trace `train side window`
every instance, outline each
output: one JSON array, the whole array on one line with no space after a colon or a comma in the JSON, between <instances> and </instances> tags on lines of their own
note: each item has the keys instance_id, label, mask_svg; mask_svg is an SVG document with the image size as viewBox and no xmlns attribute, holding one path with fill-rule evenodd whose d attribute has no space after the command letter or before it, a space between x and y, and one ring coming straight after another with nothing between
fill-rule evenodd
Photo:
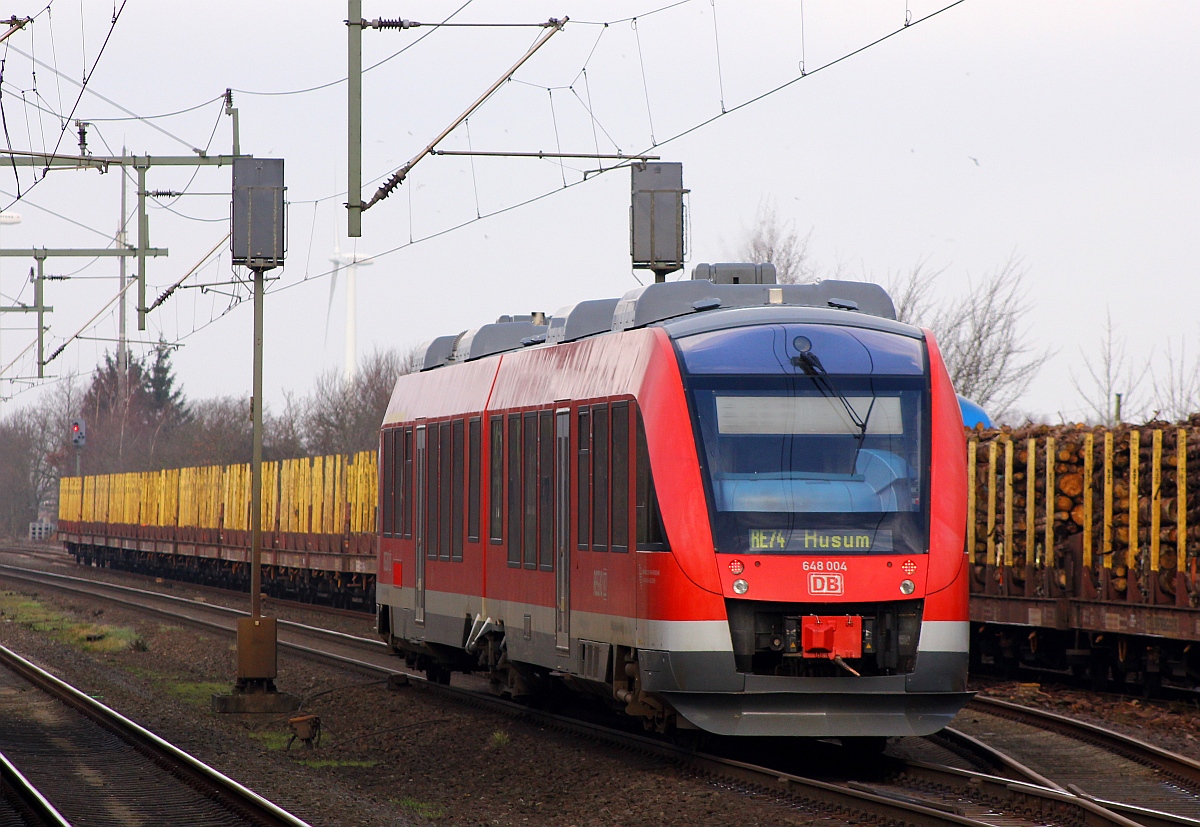
<instances>
[{"instance_id":1,"label":"train side window","mask_svg":"<svg viewBox=\"0 0 1200 827\"><path fill-rule=\"evenodd\" d=\"M611 507L612 511L611 526L611 550L615 552L627 552L629 544L629 406L627 402L613 403L611 410Z\"/></svg>"},{"instance_id":2,"label":"train side window","mask_svg":"<svg viewBox=\"0 0 1200 827\"><path fill-rule=\"evenodd\" d=\"M438 514L440 519L439 534L439 559L446 561L451 560L452 522L452 467L455 444L453 438L452 426L450 422L442 422L439 428L439 443L440 477Z\"/></svg>"},{"instance_id":3,"label":"train side window","mask_svg":"<svg viewBox=\"0 0 1200 827\"><path fill-rule=\"evenodd\" d=\"M555 467L554 412L547 410L539 413L539 528L538 567L542 570L551 572L554 568L553 562Z\"/></svg>"},{"instance_id":4,"label":"train side window","mask_svg":"<svg viewBox=\"0 0 1200 827\"><path fill-rule=\"evenodd\" d=\"M490 433L489 474L489 540L496 545L503 542L504 480L503 418L499 416L492 416L489 421Z\"/></svg>"},{"instance_id":5,"label":"train side window","mask_svg":"<svg viewBox=\"0 0 1200 827\"><path fill-rule=\"evenodd\" d=\"M413 493L413 466L414 462L413 443L413 427L407 427L404 432L404 461L402 491L401 518L402 522L404 539L412 539L412 531L413 523L412 514L414 498Z\"/></svg>"},{"instance_id":6,"label":"train side window","mask_svg":"<svg viewBox=\"0 0 1200 827\"><path fill-rule=\"evenodd\" d=\"M577 422L578 456L577 463L577 491L578 549L588 549L590 540L590 506L591 494L590 490L591 474L591 424L590 411L582 406L578 411Z\"/></svg>"},{"instance_id":7,"label":"train side window","mask_svg":"<svg viewBox=\"0 0 1200 827\"><path fill-rule=\"evenodd\" d=\"M636 470L636 541L638 549L651 550L669 550L662 524L653 477L650 465L643 421L638 410L636 439L637 447Z\"/></svg>"},{"instance_id":8,"label":"train side window","mask_svg":"<svg viewBox=\"0 0 1200 827\"><path fill-rule=\"evenodd\" d=\"M523 418L524 465L522 478L524 497L523 563L526 568L536 568L537 541L538 445L537 413L528 411Z\"/></svg>"},{"instance_id":9,"label":"train side window","mask_svg":"<svg viewBox=\"0 0 1200 827\"><path fill-rule=\"evenodd\" d=\"M384 430L381 434L382 473L380 474L381 490L379 498L382 505L380 511L382 536L387 537L393 536L394 530L394 520L393 493L394 489L393 472L395 462L396 430Z\"/></svg>"},{"instance_id":10,"label":"train side window","mask_svg":"<svg viewBox=\"0 0 1200 827\"><path fill-rule=\"evenodd\" d=\"M392 461L388 476L391 486L391 493L386 504L391 510L392 536L398 538L403 537L403 516L402 511L403 505L402 490L403 486L404 440L404 428L397 428L392 431Z\"/></svg>"},{"instance_id":11,"label":"train side window","mask_svg":"<svg viewBox=\"0 0 1200 827\"><path fill-rule=\"evenodd\" d=\"M522 558L522 516L521 498L522 494L521 479L521 419L519 414L510 414L508 418L507 428L508 452L508 565L520 567Z\"/></svg>"},{"instance_id":12,"label":"train side window","mask_svg":"<svg viewBox=\"0 0 1200 827\"><path fill-rule=\"evenodd\" d=\"M438 427L435 423L426 427L426 445L425 468L426 474L425 487L425 542L427 559L436 560L438 555L440 526L438 508L440 497L439 474L440 469L439 454L440 443L437 437Z\"/></svg>"},{"instance_id":13,"label":"train side window","mask_svg":"<svg viewBox=\"0 0 1200 827\"><path fill-rule=\"evenodd\" d=\"M467 541L477 543L480 539L481 434L481 418L474 417L469 420L468 435L468 460Z\"/></svg>"},{"instance_id":14,"label":"train side window","mask_svg":"<svg viewBox=\"0 0 1200 827\"><path fill-rule=\"evenodd\" d=\"M465 422L461 418L453 421L452 434L452 452L450 498L450 560L460 563L463 559L464 483Z\"/></svg>"},{"instance_id":15,"label":"train side window","mask_svg":"<svg viewBox=\"0 0 1200 827\"><path fill-rule=\"evenodd\" d=\"M592 549L596 551L606 551L608 546L608 523L609 519L608 504L609 489L608 444L608 407L601 403L592 407L592 472Z\"/></svg>"}]
</instances>

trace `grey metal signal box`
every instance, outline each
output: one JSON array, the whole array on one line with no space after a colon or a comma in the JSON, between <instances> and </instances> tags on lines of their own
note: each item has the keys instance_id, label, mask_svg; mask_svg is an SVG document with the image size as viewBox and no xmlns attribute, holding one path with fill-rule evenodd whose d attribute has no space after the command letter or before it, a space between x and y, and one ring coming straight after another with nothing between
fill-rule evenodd
<instances>
[{"instance_id":1,"label":"grey metal signal box","mask_svg":"<svg viewBox=\"0 0 1200 827\"><path fill-rule=\"evenodd\" d=\"M236 158L233 163L233 197L231 213L231 251L233 264L247 266L257 270L266 270L283 265L286 249L284 159Z\"/></svg>"},{"instance_id":2,"label":"grey metal signal box","mask_svg":"<svg viewBox=\"0 0 1200 827\"><path fill-rule=\"evenodd\" d=\"M632 165L631 254L634 268L654 270L656 282L665 281L665 275L683 268L685 255L685 221L683 196L687 191L682 186L682 163L650 162Z\"/></svg>"},{"instance_id":3,"label":"grey metal signal box","mask_svg":"<svg viewBox=\"0 0 1200 827\"><path fill-rule=\"evenodd\" d=\"M86 425L84 420L80 419L76 419L71 421L70 427L72 444L77 448L83 448L86 444Z\"/></svg>"}]
</instances>

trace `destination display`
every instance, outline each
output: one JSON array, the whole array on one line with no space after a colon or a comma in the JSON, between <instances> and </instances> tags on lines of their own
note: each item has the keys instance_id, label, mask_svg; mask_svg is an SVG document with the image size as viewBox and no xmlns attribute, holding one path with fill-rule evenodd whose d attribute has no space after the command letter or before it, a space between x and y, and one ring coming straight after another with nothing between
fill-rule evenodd
<instances>
[{"instance_id":1,"label":"destination display","mask_svg":"<svg viewBox=\"0 0 1200 827\"><path fill-rule=\"evenodd\" d=\"M749 547L750 551L804 553L819 553L842 552L858 553L889 552L893 551L892 531L888 530L806 529L750 529L749 534Z\"/></svg>"}]
</instances>

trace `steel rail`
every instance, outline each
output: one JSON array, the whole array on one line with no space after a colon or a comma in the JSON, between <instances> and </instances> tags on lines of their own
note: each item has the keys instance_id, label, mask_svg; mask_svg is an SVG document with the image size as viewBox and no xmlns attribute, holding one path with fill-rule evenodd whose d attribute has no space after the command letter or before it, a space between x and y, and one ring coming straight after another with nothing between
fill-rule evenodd
<instances>
[{"instance_id":1,"label":"steel rail","mask_svg":"<svg viewBox=\"0 0 1200 827\"><path fill-rule=\"evenodd\" d=\"M31 812L38 822L46 827L72 827L69 823L59 812L4 754L0 752L0 781L11 790L21 804Z\"/></svg>"},{"instance_id":2,"label":"steel rail","mask_svg":"<svg viewBox=\"0 0 1200 827\"><path fill-rule=\"evenodd\" d=\"M997 776L989 776L948 767L909 762L919 775L936 775L946 782L947 776L962 775L972 786L987 788L1008 784L1008 791L1027 799L1070 800L1073 805L1085 811L1084 820L1086 824L1103 823L1113 813L1121 818L1113 824L1126 820L1148 827L1176 827L1200 825L1200 821L1186 817L1116 801L1094 797L1071 785L1065 788L1003 752L971 736L948 727L930 739L943 742L954 751L968 756L996 769Z\"/></svg>"},{"instance_id":3,"label":"steel rail","mask_svg":"<svg viewBox=\"0 0 1200 827\"><path fill-rule=\"evenodd\" d=\"M3 646L0 646L0 663L43 691L112 732L178 776L232 809L272 827L311 827L307 823L129 719Z\"/></svg>"},{"instance_id":4,"label":"steel rail","mask_svg":"<svg viewBox=\"0 0 1200 827\"><path fill-rule=\"evenodd\" d=\"M27 569L7 564L0 564L0 575L60 588L76 593L85 593L91 596L100 596L93 590L98 588L127 594L141 598L147 598L204 609L234 617L249 617L248 611L198 601L187 598L129 586L34 569ZM279 619L276 624L282 628L288 628L307 633L373 647L382 650L388 650L387 644L378 639L366 638L297 622ZM144 604L105 595L106 599L143 611L155 609ZM75 584L87 584L87 589Z\"/></svg>"},{"instance_id":5,"label":"steel rail","mask_svg":"<svg viewBox=\"0 0 1200 827\"><path fill-rule=\"evenodd\" d=\"M977 710L1052 731L1102 747L1143 765L1150 766L1196 790L1200 790L1200 762L1104 727L1054 713L1001 700L977 695L967 706Z\"/></svg>"},{"instance_id":6,"label":"steel rail","mask_svg":"<svg viewBox=\"0 0 1200 827\"><path fill-rule=\"evenodd\" d=\"M899 807L885 816L916 825L941 824L983 825L918 792L892 790L885 786L859 783L832 784L726 758L695 752L676 745L539 710L465 688L442 685L402 669L353 658L290 641L279 640L279 646L320 662L344 667L349 666L404 681L422 690L479 708L534 721L617 746L641 750L709 777L730 779L751 789L817 805L868 813ZM1004 754L952 729L944 737L963 751L1010 776L1006 777L912 761L905 762L905 773L968 797L986 793L991 801L1005 801L1016 811L1072 816L1096 827L1200 827L1194 820L1097 799L1065 789ZM227 616L245 613L180 597L50 573L17 569L20 579L91 596L231 635L233 627L117 597L84 590L83 585L95 585L144 597L161 598L174 604ZM295 631L360 648L375 654L390 648L380 641L300 624L287 624ZM17 567L0 565L0 576Z\"/></svg>"},{"instance_id":7,"label":"steel rail","mask_svg":"<svg viewBox=\"0 0 1200 827\"><path fill-rule=\"evenodd\" d=\"M685 766L702 775L723 778L793 800L901 821L919 827L938 827L949 824L980 827L985 823L937 809L929 803L900 800L877 791L857 790L715 756L695 753L674 745L537 710L510 701L466 689L438 684L406 671L337 654L290 641L279 640L280 647L326 663L357 668L390 677L397 676L420 689L476 707L564 729L623 748L633 748ZM187 615L179 615L169 610L84 588L97 585L141 597L166 598L168 602L203 612L208 610L221 616L244 615L239 611L127 587L114 587L85 579L0 565L0 574L78 594L85 593L90 596L228 634L236 632L232 626ZM303 634L316 635L377 653L380 647L391 650L383 642L298 624L291 627Z\"/></svg>"},{"instance_id":8,"label":"steel rail","mask_svg":"<svg viewBox=\"0 0 1200 827\"><path fill-rule=\"evenodd\" d=\"M358 618L373 618L373 609L350 609L317 603L309 603L264 595L263 602L265 606L271 604L326 614ZM249 598L249 593L238 589L206 584L165 576L161 577L123 568L108 568L107 571L118 572L123 576L153 580L167 580L193 589L228 595L243 595ZM69 552L56 553L56 550L28 545L16 545L10 544L0 548L0 553L12 554L64 563L70 561L76 566L85 570L93 567L83 565L72 558Z\"/></svg>"}]
</instances>

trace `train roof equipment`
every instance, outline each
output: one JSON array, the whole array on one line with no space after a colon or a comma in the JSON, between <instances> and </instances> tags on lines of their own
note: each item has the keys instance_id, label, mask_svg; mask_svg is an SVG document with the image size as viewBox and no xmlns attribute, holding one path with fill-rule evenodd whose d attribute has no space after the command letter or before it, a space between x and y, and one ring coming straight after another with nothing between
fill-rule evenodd
<instances>
[{"instance_id":1,"label":"train roof equipment","mask_svg":"<svg viewBox=\"0 0 1200 827\"><path fill-rule=\"evenodd\" d=\"M797 321L831 322L824 314L838 313L838 324L877 327L914 336L916 329L895 322L896 314L892 300L879 284L830 279L808 284L777 284L775 266L769 263L697 264L690 280L649 284L629 291L620 298L595 299L564 306L547 319L542 313L500 316L496 323L431 340L419 350L418 363L422 371L540 344L558 344L612 332L619 332L718 310L788 307L810 309ZM761 323L757 313L739 313L742 323ZM892 321L893 325L879 324L878 320ZM728 326L738 326L731 317Z\"/></svg>"}]
</instances>

